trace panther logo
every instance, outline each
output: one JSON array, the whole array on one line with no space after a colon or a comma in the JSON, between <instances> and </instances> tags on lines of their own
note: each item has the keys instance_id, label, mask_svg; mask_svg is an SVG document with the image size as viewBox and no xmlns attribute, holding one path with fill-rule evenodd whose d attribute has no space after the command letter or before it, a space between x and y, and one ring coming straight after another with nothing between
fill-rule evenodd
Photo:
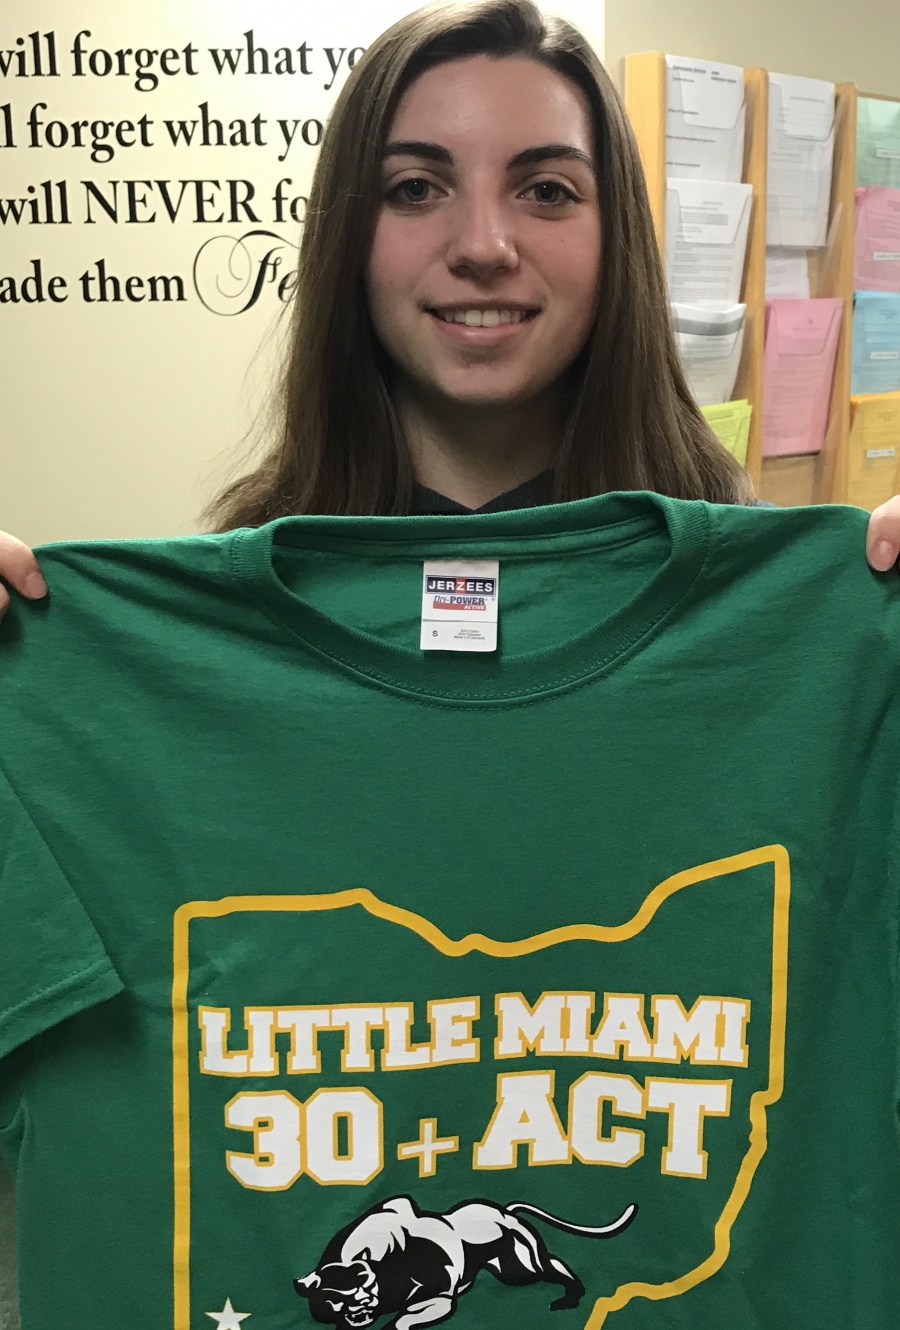
<instances>
[{"instance_id":1,"label":"panther logo","mask_svg":"<svg viewBox=\"0 0 900 1330\"><path fill-rule=\"evenodd\" d=\"M412 1198L398 1195L372 1208L331 1238L314 1272L293 1282L297 1294L307 1299L314 1320L346 1330L363 1330L383 1315L394 1314L382 1330L412 1330L448 1320L456 1311L458 1298L471 1288L479 1272L486 1269L502 1284L518 1286L541 1282L560 1285L563 1293L550 1304L553 1311L577 1307L586 1289L577 1275L549 1251L541 1235L519 1215L525 1213L567 1232L593 1238L610 1238L623 1232L633 1220L638 1206L631 1203L616 1220L602 1228L572 1224L522 1202L501 1207L487 1200L464 1201L444 1213L421 1210Z\"/></svg>"}]
</instances>

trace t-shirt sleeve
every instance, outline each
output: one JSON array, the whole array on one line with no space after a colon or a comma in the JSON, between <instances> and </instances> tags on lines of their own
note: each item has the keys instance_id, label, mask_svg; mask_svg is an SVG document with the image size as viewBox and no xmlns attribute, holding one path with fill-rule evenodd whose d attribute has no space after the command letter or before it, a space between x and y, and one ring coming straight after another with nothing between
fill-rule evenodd
<instances>
[{"instance_id":1,"label":"t-shirt sleeve","mask_svg":"<svg viewBox=\"0 0 900 1330\"><path fill-rule=\"evenodd\" d=\"M98 934L75 892L7 779L0 772L0 1057L55 1024L122 991L123 985Z\"/></svg>"}]
</instances>

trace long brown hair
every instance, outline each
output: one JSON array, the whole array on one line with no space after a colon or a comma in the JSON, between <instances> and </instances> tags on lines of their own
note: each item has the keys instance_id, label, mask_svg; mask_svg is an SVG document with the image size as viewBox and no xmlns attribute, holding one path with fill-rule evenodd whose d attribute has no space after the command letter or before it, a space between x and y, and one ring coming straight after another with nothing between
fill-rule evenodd
<instances>
[{"instance_id":1,"label":"long brown hair","mask_svg":"<svg viewBox=\"0 0 900 1330\"><path fill-rule=\"evenodd\" d=\"M743 471L710 430L688 391L671 329L666 288L636 143L614 86L583 35L567 21L543 16L531 0L469 0L430 4L396 23L371 46L348 78L328 122L315 171L300 254L289 347L276 397L277 437L254 470L229 485L207 512L217 530L259 524L290 513L401 514L410 512L415 482L403 431L390 395L391 366L374 332L363 282L381 195L381 156L386 134L403 93L420 74L437 64L472 55L528 57L553 69L576 85L587 99L593 126L603 245L595 324L571 371L571 406L554 466L556 498L564 501L618 489L647 489L678 497L744 503L751 493Z\"/></svg>"}]
</instances>

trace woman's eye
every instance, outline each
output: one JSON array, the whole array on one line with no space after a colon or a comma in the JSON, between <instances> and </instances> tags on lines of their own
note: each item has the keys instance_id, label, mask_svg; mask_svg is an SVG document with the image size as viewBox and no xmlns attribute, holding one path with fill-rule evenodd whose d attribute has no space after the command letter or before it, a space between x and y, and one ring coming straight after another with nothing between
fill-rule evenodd
<instances>
[{"instance_id":1,"label":"woman's eye","mask_svg":"<svg viewBox=\"0 0 900 1330\"><path fill-rule=\"evenodd\" d=\"M402 203L414 204L421 203L427 200L431 186L430 182L421 178L409 178L399 183L390 190L388 197Z\"/></svg>"},{"instance_id":2,"label":"woman's eye","mask_svg":"<svg viewBox=\"0 0 900 1330\"><path fill-rule=\"evenodd\" d=\"M574 201L575 195L563 185L554 181L543 181L531 186L537 202L544 204L557 204Z\"/></svg>"}]
</instances>

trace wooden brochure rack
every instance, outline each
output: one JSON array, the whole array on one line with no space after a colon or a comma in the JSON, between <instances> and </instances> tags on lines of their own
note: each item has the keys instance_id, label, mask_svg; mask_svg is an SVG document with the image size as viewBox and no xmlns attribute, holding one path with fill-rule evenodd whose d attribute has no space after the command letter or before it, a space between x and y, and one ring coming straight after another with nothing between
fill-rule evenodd
<instances>
[{"instance_id":1,"label":"wooden brochure rack","mask_svg":"<svg viewBox=\"0 0 900 1330\"><path fill-rule=\"evenodd\" d=\"M900 442L897 438L895 427L898 393L889 393L863 397L864 408L851 417L847 464L847 501L870 510L900 491ZM892 417L889 437L869 439L867 427L873 418L889 411ZM885 101L900 105L900 98L871 93L859 92L858 99Z\"/></svg>"},{"instance_id":2,"label":"wooden brochure rack","mask_svg":"<svg viewBox=\"0 0 900 1330\"><path fill-rule=\"evenodd\" d=\"M746 467L758 495L780 505L846 501L848 482L848 447L850 427L850 357L852 322L856 157L856 90L854 84L837 84L834 160L827 246L809 254L810 292L813 297L840 296L845 301L825 442L821 453L807 456L763 459L761 455L765 308L766 212L768 137L768 72L760 68L745 69L746 127L743 180L753 186L752 207L741 299L747 308L742 358L733 397L748 399L753 410ZM656 234L665 262L666 140L666 60L664 52L651 51L625 57L625 105L635 133L644 166Z\"/></svg>"}]
</instances>

